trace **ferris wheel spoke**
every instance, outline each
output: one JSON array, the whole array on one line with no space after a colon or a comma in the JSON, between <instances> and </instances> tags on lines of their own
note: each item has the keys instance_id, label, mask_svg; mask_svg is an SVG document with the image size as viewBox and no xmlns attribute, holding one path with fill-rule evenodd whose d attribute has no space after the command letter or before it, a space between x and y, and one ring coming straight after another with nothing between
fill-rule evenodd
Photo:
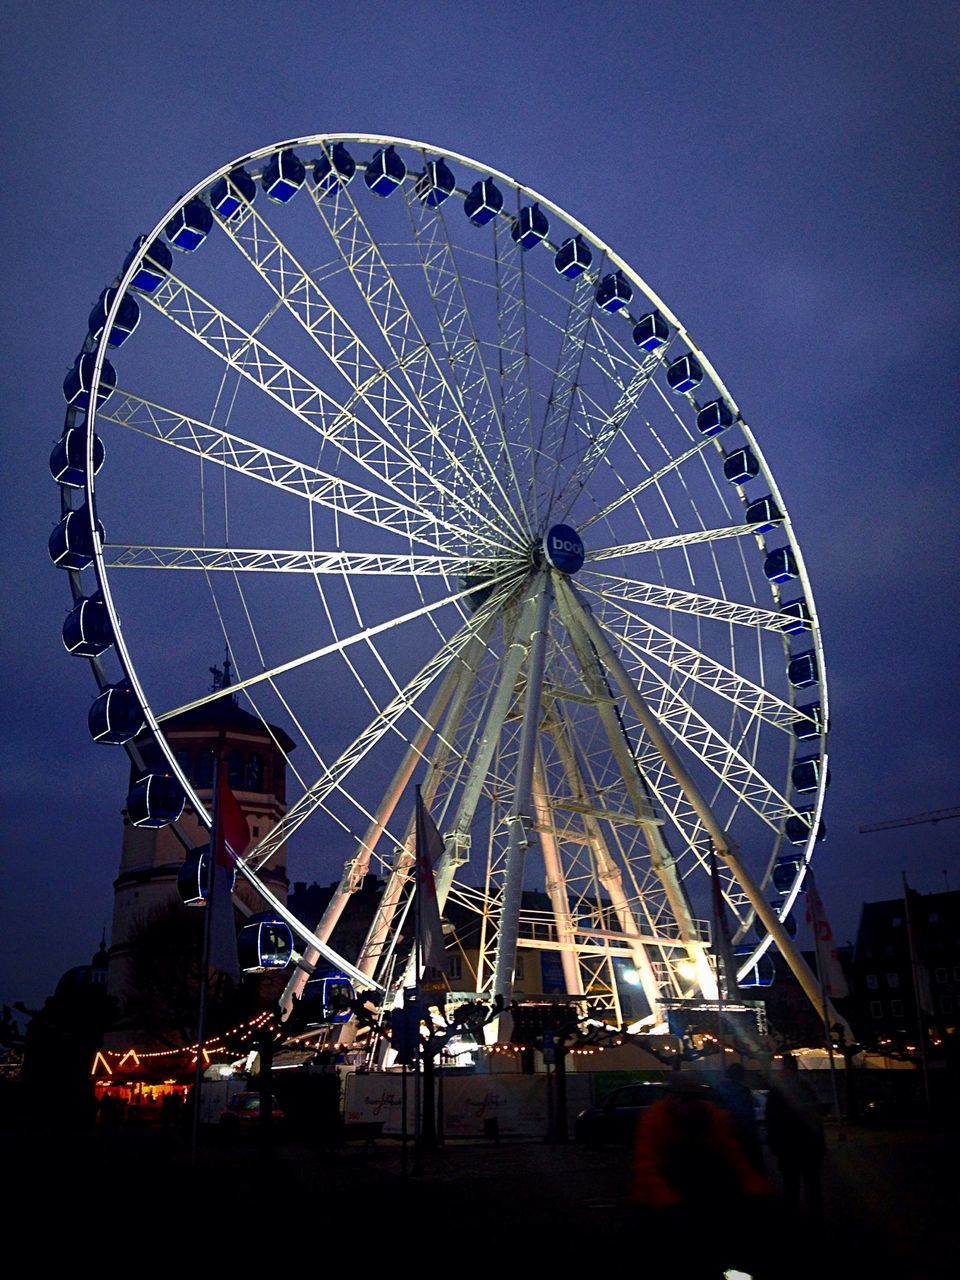
<instances>
[{"instance_id":1,"label":"ferris wheel spoke","mask_svg":"<svg viewBox=\"0 0 960 1280\"><path fill-rule=\"evenodd\" d=\"M528 455L531 473L535 476L537 459L534 449L533 426L533 400L530 379L528 322L525 294L525 271L522 251L512 238L510 220L498 216L493 223L493 236L497 323L497 362L501 420L512 450Z\"/></svg>"},{"instance_id":2,"label":"ferris wheel spoke","mask_svg":"<svg viewBox=\"0 0 960 1280\"><path fill-rule=\"evenodd\" d=\"M476 587L468 587L406 613L340 638L308 653L215 691L157 717L160 723L240 692L334 653L341 652L361 642L366 642L403 624L428 615L441 608L465 599L475 591ZM512 567L489 581L495 584L517 577L517 568Z\"/></svg>"},{"instance_id":3,"label":"ferris wheel spoke","mask_svg":"<svg viewBox=\"0 0 960 1280\"><path fill-rule=\"evenodd\" d=\"M314 931L321 940L328 942L351 897L360 887L383 836L419 762L426 758L430 740L437 733L444 713L452 699L462 698L464 690L475 678L478 655L487 642L496 619L492 615L483 628L473 636L462 652L451 664L420 725L410 739L400 763L359 844L356 854L346 860L340 881ZM392 924L399 896L388 883L380 902L371 931L373 943L362 947L357 959L357 968L372 976L381 957L383 943ZM310 949L303 958L305 967L298 967L288 982L281 999L282 1008L289 1008L295 996L300 996L308 978L310 968L319 958L315 949ZM432 792L429 782L424 789L424 802L429 805ZM401 847L406 848L409 835L409 828Z\"/></svg>"},{"instance_id":4,"label":"ferris wheel spoke","mask_svg":"<svg viewBox=\"0 0 960 1280\"><path fill-rule=\"evenodd\" d=\"M416 197L415 188L404 187L404 196L427 287L431 297L452 383L464 408L475 445L487 457L498 487L521 529L527 528L529 521L512 451L509 445L480 344L466 289L441 206L433 207ZM507 497L500 475L501 466L507 470L507 486L514 495L513 501Z\"/></svg>"},{"instance_id":5,"label":"ferris wheel spoke","mask_svg":"<svg viewBox=\"0 0 960 1280\"><path fill-rule=\"evenodd\" d=\"M672 671L710 690L735 705L750 718L759 717L782 730L791 731L798 716L793 706L735 671L645 619L623 604L607 599L607 607L619 615L615 636L625 644L662 664ZM585 583L582 588L592 595L597 595ZM606 625L610 628L610 619L605 619Z\"/></svg>"},{"instance_id":6,"label":"ferris wheel spoke","mask_svg":"<svg viewBox=\"0 0 960 1280\"><path fill-rule=\"evenodd\" d=\"M626 420L637 404L663 359L663 352L649 354L634 372L608 414L600 415L594 410L583 407L583 421L579 424L581 432L587 436L589 444L573 473L565 484L557 503L565 515L583 489L588 485L598 466L604 459L612 442L620 433ZM582 524L584 528L606 513L598 513ZM622 495L611 506L611 510L628 499L628 495Z\"/></svg>"},{"instance_id":7,"label":"ferris wheel spoke","mask_svg":"<svg viewBox=\"0 0 960 1280\"><path fill-rule=\"evenodd\" d=\"M262 573L266 572L350 575L407 576L452 576L478 570L476 558L460 556L400 555L338 551L300 550L296 551L280 550L142 545L107 543L104 547L106 567L110 569L164 569Z\"/></svg>"},{"instance_id":8,"label":"ferris wheel spoke","mask_svg":"<svg viewBox=\"0 0 960 1280\"><path fill-rule=\"evenodd\" d=\"M212 304L171 274L149 299L151 305L229 366L392 490L415 503L439 509L440 517L464 516L464 502L424 467L421 461L397 438L386 438L383 432L370 427L350 405L344 406ZM495 520L467 507L467 528L478 522L488 526L490 539L505 547L517 542Z\"/></svg>"},{"instance_id":9,"label":"ferris wheel spoke","mask_svg":"<svg viewBox=\"0 0 960 1280\"><path fill-rule=\"evenodd\" d=\"M695 709L646 658L640 647L618 636L621 645L631 654L636 664L633 676L636 688L658 725L666 730L717 777L725 787L756 813L774 831L779 833L786 816L799 816L793 804L774 787L761 772ZM652 745L648 752L638 752L637 759L642 771L651 758L664 755L658 741L651 735ZM606 647L611 647L607 636ZM667 758L668 768L673 763Z\"/></svg>"},{"instance_id":10,"label":"ferris wheel spoke","mask_svg":"<svg viewBox=\"0 0 960 1280\"><path fill-rule=\"evenodd\" d=\"M489 485L498 483L495 472L486 464L482 480L469 472L466 451L459 447L458 432L467 421L462 408L454 403L428 344L418 329L410 334L410 341L390 350L394 358L392 369L380 362L341 313L253 205L246 203L231 219L217 218L221 227L351 388L351 403L360 403L379 420L386 431L414 456L427 460L426 470L435 478L445 477L453 485L464 511L476 511L477 499L491 505ZM480 453L478 461L485 465L486 457Z\"/></svg>"},{"instance_id":11,"label":"ferris wheel spoke","mask_svg":"<svg viewBox=\"0 0 960 1280\"><path fill-rule=\"evenodd\" d=\"M502 587L457 631L401 690L382 711L377 714L332 765L324 768L320 776L287 811L270 833L250 850L245 859L262 866L335 790L342 790L347 777L385 735L390 732L406 712L415 711L417 700L441 673L461 655L474 638L484 630L490 618L495 615L512 589L509 584Z\"/></svg>"},{"instance_id":12,"label":"ferris wheel spoke","mask_svg":"<svg viewBox=\"0 0 960 1280\"><path fill-rule=\"evenodd\" d=\"M635 485L626 489L602 508L580 523L579 527L584 530L599 520L605 519L626 503L632 501L647 488L657 485L665 478L679 469L690 459L702 454L711 442L711 437L705 437L689 448L672 458L656 470L647 475ZM645 467L649 465L638 457L640 464Z\"/></svg>"},{"instance_id":13,"label":"ferris wheel spoke","mask_svg":"<svg viewBox=\"0 0 960 1280\"><path fill-rule=\"evenodd\" d=\"M587 552L586 558L588 562L654 552L731 538L738 538L757 534L757 525L748 523L724 528L704 529L615 546L596 549Z\"/></svg>"},{"instance_id":14,"label":"ferris wheel spoke","mask_svg":"<svg viewBox=\"0 0 960 1280\"><path fill-rule=\"evenodd\" d=\"M460 536L460 528L441 522L431 510L407 504L280 453L245 438L144 399L128 391L120 391L100 411L98 416L182 451L321 506L414 541L441 548L452 535Z\"/></svg>"},{"instance_id":15,"label":"ferris wheel spoke","mask_svg":"<svg viewBox=\"0 0 960 1280\"><path fill-rule=\"evenodd\" d=\"M571 425L575 419L578 400L582 403L582 396L577 396L585 347L586 333L592 319L596 294L596 285L592 276L585 272L576 281L569 304L558 356L554 369L546 408L535 448L537 458L552 462L552 472L533 495L534 513L551 511L560 475L559 466L565 459L565 448Z\"/></svg>"},{"instance_id":16,"label":"ferris wheel spoke","mask_svg":"<svg viewBox=\"0 0 960 1280\"><path fill-rule=\"evenodd\" d=\"M594 571L587 571L578 576L579 583L599 599L628 603L632 602L654 607L732 623L750 628L786 633L792 621L776 611L719 598Z\"/></svg>"}]
</instances>

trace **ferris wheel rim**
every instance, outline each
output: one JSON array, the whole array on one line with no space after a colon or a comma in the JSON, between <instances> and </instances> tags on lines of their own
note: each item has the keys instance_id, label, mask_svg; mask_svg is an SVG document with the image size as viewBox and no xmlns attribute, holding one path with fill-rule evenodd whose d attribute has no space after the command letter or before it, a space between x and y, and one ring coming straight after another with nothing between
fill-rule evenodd
<instances>
[{"instance_id":1,"label":"ferris wheel rim","mask_svg":"<svg viewBox=\"0 0 960 1280\"><path fill-rule=\"evenodd\" d=\"M811 638L818 658L820 695L826 724L828 717L827 690L819 623L813 593L799 544L777 486L750 429L742 417L736 403L712 365L677 317L629 264L585 226L548 198L504 173L446 149L407 139L371 134L319 134L287 140L240 156L219 168L181 197L155 226L122 275L103 330L95 347L94 380L86 419L87 441L87 475L84 493L89 517L97 583L108 609L119 661L146 714L148 727L183 786L189 803L208 825L210 816L187 778L183 775L160 729L163 717L156 718L123 637L119 615L113 602L103 545L96 533L96 488L93 452L97 409L97 397L110 333L130 285L150 247L176 212L237 166L265 160L288 148L343 142L402 147L447 159L499 180L544 207L596 247L632 281L673 326L692 354L698 357L715 386L737 414L737 428L755 450L770 491L783 513L782 532L794 554L799 570L798 578L811 614ZM810 861L823 806L824 787L819 786L810 836L803 853L804 864ZM802 873L794 883L782 915L787 916L802 885ZM761 956L770 944L769 936L752 952L751 961ZM825 771L827 759L824 731L822 757Z\"/></svg>"}]
</instances>

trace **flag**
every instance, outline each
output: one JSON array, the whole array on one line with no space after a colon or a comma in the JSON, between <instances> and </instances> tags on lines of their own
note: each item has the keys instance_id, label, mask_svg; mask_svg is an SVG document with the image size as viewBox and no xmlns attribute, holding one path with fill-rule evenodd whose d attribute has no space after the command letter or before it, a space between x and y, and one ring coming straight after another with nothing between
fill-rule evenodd
<instances>
[{"instance_id":1,"label":"flag","mask_svg":"<svg viewBox=\"0 0 960 1280\"><path fill-rule=\"evenodd\" d=\"M238 981L240 974L232 899L232 887L235 876L237 860L242 856L250 841L250 833L242 808L228 784L222 762L217 762L217 794L214 818L213 845L213 882L211 886L212 910L210 921L210 963L221 972Z\"/></svg>"},{"instance_id":2,"label":"flag","mask_svg":"<svg viewBox=\"0 0 960 1280\"><path fill-rule=\"evenodd\" d=\"M918 924L921 918L920 894L908 886L903 873L904 907L907 929L908 943L916 1001L921 1015L931 1021L935 1018L931 988L929 967L925 962L921 946L918 946Z\"/></svg>"},{"instance_id":3,"label":"flag","mask_svg":"<svg viewBox=\"0 0 960 1280\"><path fill-rule=\"evenodd\" d=\"M418 786L416 814L416 917L419 953L423 964L442 973L446 971L445 949L435 879L435 870L444 852L444 842L424 804Z\"/></svg>"},{"instance_id":4,"label":"flag","mask_svg":"<svg viewBox=\"0 0 960 1280\"><path fill-rule=\"evenodd\" d=\"M831 998L843 998L849 994L849 989L839 958L831 925L828 920L812 872L808 871L806 885L806 919L813 933L820 974L820 978L824 993Z\"/></svg>"},{"instance_id":5,"label":"flag","mask_svg":"<svg viewBox=\"0 0 960 1280\"><path fill-rule=\"evenodd\" d=\"M720 879L715 855L712 851L710 856L713 917L713 948L717 967L718 991L721 999L738 1000L741 994L737 985L737 969L727 920Z\"/></svg>"}]
</instances>

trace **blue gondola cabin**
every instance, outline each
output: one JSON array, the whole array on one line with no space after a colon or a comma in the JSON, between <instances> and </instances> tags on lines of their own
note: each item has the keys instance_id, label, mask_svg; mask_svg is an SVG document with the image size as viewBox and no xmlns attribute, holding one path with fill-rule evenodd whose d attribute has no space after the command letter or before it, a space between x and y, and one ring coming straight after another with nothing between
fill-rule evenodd
<instances>
[{"instance_id":1,"label":"blue gondola cabin","mask_svg":"<svg viewBox=\"0 0 960 1280\"><path fill-rule=\"evenodd\" d=\"M734 415L728 404L722 398L706 403L698 412L696 420L697 429L701 434L708 437L719 434L728 429L734 423Z\"/></svg>"},{"instance_id":2,"label":"blue gondola cabin","mask_svg":"<svg viewBox=\"0 0 960 1280\"><path fill-rule=\"evenodd\" d=\"M608 313L613 314L627 307L632 297L633 290L621 271L617 270L603 278L598 286L596 296L596 303L598 307Z\"/></svg>"},{"instance_id":3,"label":"blue gondola cabin","mask_svg":"<svg viewBox=\"0 0 960 1280\"><path fill-rule=\"evenodd\" d=\"M131 286L146 294L155 292L171 269L173 260L169 247L158 239L152 243L145 253L131 281ZM123 273L128 269L143 246L146 242L146 237L138 237L123 263Z\"/></svg>"},{"instance_id":4,"label":"blue gondola cabin","mask_svg":"<svg viewBox=\"0 0 960 1280\"><path fill-rule=\"evenodd\" d=\"M567 279L575 279L581 276L589 267L592 261L592 252L579 234L564 241L555 254L554 265L558 274Z\"/></svg>"},{"instance_id":5,"label":"blue gondola cabin","mask_svg":"<svg viewBox=\"0 0 960 1280\"><path fill-rule=\"evenodd\" d=\"M210 205L220 218L230 220L237 214L244 202L252 204L256 195L256 183L252 176L242 167L237 167L216 181L211 188L209 194Z\"/></svg>"},{"instance_id":6,"label":"blue gondola cabin","mask_svg":"<svg viewBox=\"0 0 960 1280\"><path fill-rule=\"evenodd\" d=\"M87 434L86 430L74 427L66 430L52 450L50 457L50 469L54 480L63 485L72 488L82 488L85 482ZM96 475L99 471L104 461L104 447L99 437L94 434L93 449L93 470Z\"/></svg>"},{"instance_id":7,"label":"blue gondola cabin","mask_svg":"<svg viewBox=\"0 0 960 1280\"><path fill-rule=\"evenodd\" d=\"M93 561L93 544L87 507L83 506L67 513L55 527L50 537L48 545L49 553L54 564L63 569L79 571L85 568ZM102 525L98 521L97 530L102 542L103 534Z\"/></svg>"},{"instance_id":8,"label":"blue gondola cabin","mask_svg":"<svg viewBox=\"0 0 960 1280\"><path fill-rule=\"evenodd\" d=\"M783 605L780 611L785 620L783 629L786 634L799 634L812 629L812 620L809 607L804 597L800 597Z\"/></svg>"},{"instance_id":9,"label":"blue gondola cabin","mask_svg":"<svg viewBox=\"0 0 960 1280\"><path fill-rule=\"evenodd\" d=\"M469 220L477 226L483 226L490 222L503 209L504 197L490 177L475 182L464 201L464 211Z\"/></svg>"},{"instance_id":10,"label":"blue gondola cabin","mask_svg":"<svg viewBox=\"0 0 960 1280\"><path fill-rule=\"evenodd\" d=\"M633 330L633 341L638 348L648 352L656 351L668 342L670 335L669 326L659 312L655 311L642 316L636 323Z\"/></svg>"},{"instance_id":11,"label":"blue gondola cabin","mask_svg":"<svg viewBox=\"0 0 960 1280\"><path fill-rule=\"evenodd\" d=\"M817 684L819 677L815 650L807 650L792 657L788 665L788 679L795 688L805 688Z\"/></svg>"},{"instance_id":12,"label":"blue gondola cabin","mask_svg":"<svg viewBox=\"0 0 960 1280\"><path fill-rule=\"evenodd\" d=\"M427 162L424 172L416 180L415 191L420 201L429 207L437 207L446 201L455 189L455 177L442 158Z\"/></svg>"},{"instance_id":13,"label":"blue gondola cabin","mask_svg":"<svg viewBox=\"0 0 960 1280\"><path fill-rule=\"evenodd\" d=\"M355 175L357 167L356 162L346 146L340 141L331 146L327 144L323 149L320 157L315 161L313 171L314 182L321 195L327 195L339 185L347 186Z\"/></svg>"},{"instance_id":14,"label":"blue gondola cabin","mask_svg":"<svg viewBox=\"0 0 960 1280\"><path fill-rule=\"evenodd\" d=\"M290 927L280 918L271 911L249 917L241 929L238 938L238 956L241 967L246 974L257 974L284 968L292 960L293 948L293 936Z\"/></svg>"},{"instance_id":15,"label":"blue gondola cabin","mask_svg":"<svg viewBox=\"0 0 960 1280\"><path fill-rule=\"evenodd\" d=\"M748 446L732 452L724 458L723 467L724 477L732 484L743 485L756 476L759 472L759 463L752 450Z\"/></svg>"},{"instance_id":16,"label":"blue gondola cabin","mask_svg":"<svg viewBox=\"0 0 960 1280\"><path fill-rule=\"evenodd\" d=\"M772 497L768 495L750 502L746 507L745 516L746 523L755 525L757 533L767 532L783 521L783 516Z\"/></svg>"},{"instance_id":17,"label":"blue gondola cabin","mask_svg":"<svg viewBox=\"0 0 960 1280\"><path fill-rule=\"evenodd\" d=\"M667 382L673 392L677 394L686 394L691 392L699 386L703 379L703 371L699 363L692 353L686 353L670 363L667 368Z\"/></svg>"},{"instance_id":18,"label":"blue gondola cabin","mask_svg":"<svg viewBox=\"0 0 960 1280\"><path fill-rule=\"evenodd\" d=\"M763 571L768 580L777 583L782 583L799 576L799 571L792 548L785 546L773 550L765 557Z\"/></svg>"},{"instance_id":19,"label":"blue gondola cabin","mask_svg":"<svg viewBox=\"0 0 960 1280\"><path fill-rule=\"evenodd\" d=\"M121 745L135 737L144 727L145 717L139 700L131 687L124 682L104 688L93 703L88 714L88 725L92 738L99 743Z\"/></svg>"},{"instance_id":20,"label":"blue gondola cabin","mask_svg":"<svg viewBox=\"0 0 960 1280\"><path fill-rule=\"evenodd\" d=\"M261 178L261 184L267 197L276 203L283 204L289 202L297 193L305 180L306 172L303 164L293 151L288 149L275 154L264 168Z\"/></svg>"},{"instance_id":21,"label":"blue gondola cabin","mask_svg":"<svg viewBox=\"0 0 960 1280\"><path fill-rule=\"evenodd\" d=\"M406 175L406 166L392 145L377 151L368 163L364 176L365 184L373 193L382 198L390 196L402 183Z\"/></svg>"},{"instance_id":22,"label":"blue gondola cabin","mask_svg":"<svg viewBox=\"0 0 960 1280\"><path fill-rule=\"evenodd\" d=\"M511 231L511 236L522 251L526 252L545 239L549 230L548 220L538 204L521 207Z\"/></svg>"},{"instance_id":23,"label":"blue gondola cabin","mask_svg":"<svg viewBox=\"0 0 960 1280\"><path fill-rule=\"evenodd\" d=\"M139 779L129 791L126 802L127 814L132 825L147 828L160 828L176 821L182 813L185 805L185 795L178 781L171 774L151 773Z\"/></svg>"},{"instance_id":24,"label":"blue gondola cabin","mask_svg":"<svg viewBox=\"0 0 960 1280\"><path fill-rule=\"evenodd\" d=\"M108 346L115 348L121 346L136 329L140 320L140 308L134 297L126 292L120 301L115 319L108 340ZM101 292L99 300L90 313L88 320L88 330L91 340L95 342L99 339L106 323L107 316L117 296L118 290L114 287L109 287Z\"/></svg>"},{"instance_id":25,"label":"blue gondola cabin","mask_svg":"<svg viewBox=\"0 0 960 1280\"><path fill-rule=\"evenodd\" d=\"M112 645L113 639L108 610L102 597L98 593L78 601L65 620L62 631L62 637L65 648L70 654L88 658L98 656Z\"/></svg>"},{"instance_id":26,"label":"blue gondola cabin","mask_svg":"<svg viewBox=\"0 0 960 1280\"><path fill-rule=\"evenodd\" d=\"M87 352L80 355L63 381L63 394L68 405L77 409L86 411L89 407L96 358L93 352ZM112 395L117 383L117 373L109 361L104 360L101 369L101 375L96 397L97 407L101 407Z\"/></svg>"},{"instance_id":27,"label":"blue gondola cabin","mask_svg":"<svg viewBox=\"0 0 960 1280\"><path fill-rule=\"evenodd\" d=\"M193 252L201 246L206 239L213 225L213 215L209 206L199 197L194 197L178 210L166 224L165 231L167 238L174 247L184 252Z\"/></svg>"}]
</instances>

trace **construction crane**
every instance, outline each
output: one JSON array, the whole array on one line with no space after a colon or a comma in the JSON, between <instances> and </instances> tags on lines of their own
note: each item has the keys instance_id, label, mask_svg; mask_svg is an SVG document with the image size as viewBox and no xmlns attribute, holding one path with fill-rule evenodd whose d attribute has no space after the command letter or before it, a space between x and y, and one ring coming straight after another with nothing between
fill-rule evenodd
<instances>
[{"instance_id":1,"label":"construction crane","mask_svg":"<svg viewBox=\"0 0 960 1280\"><path fill-rule=\"evenodd\" d=\"M960 807L955 807L931 811L912 816L865 825L859 826L859 834L865 834L900 827L924 824L935 824L942 821L960 817Z\"/></svg>"}]
</instances>

